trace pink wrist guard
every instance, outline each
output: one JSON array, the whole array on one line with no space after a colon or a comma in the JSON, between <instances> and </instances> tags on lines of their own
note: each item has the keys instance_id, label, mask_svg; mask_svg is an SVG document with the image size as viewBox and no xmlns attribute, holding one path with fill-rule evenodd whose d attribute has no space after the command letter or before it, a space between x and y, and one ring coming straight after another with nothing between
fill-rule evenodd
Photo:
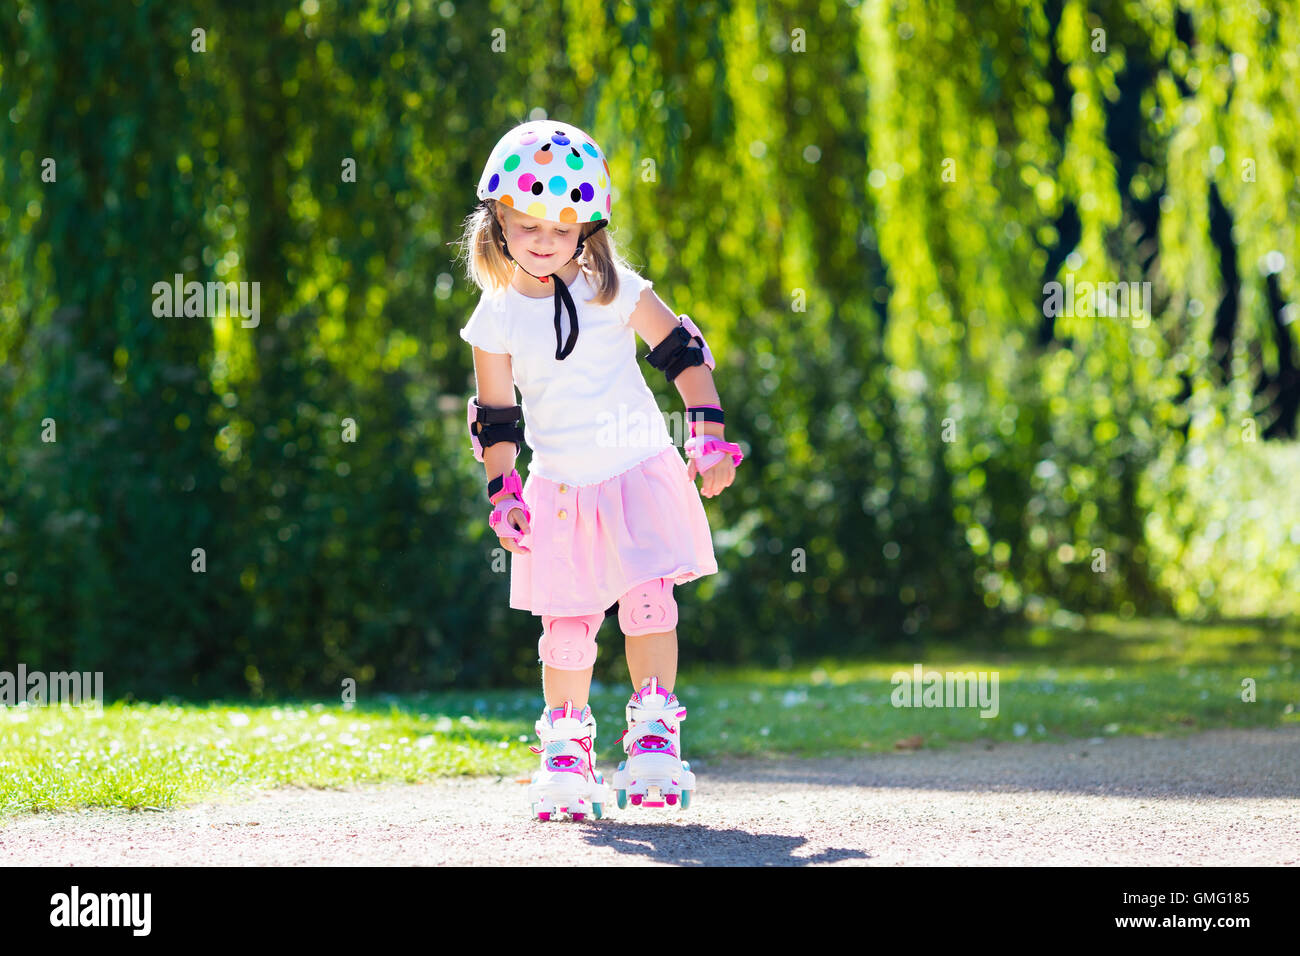
<instances>
[{"instance_id":1,"label":"pink wrist guard","mask_svg":"<svg viewBox=\"0 0 1300 956\"><path fill-rule=\"evenodd\" d=\"M518 541L525 534L505 520L512 509L519 508L523 511L525 521L531 523L531 513L522 498L522 482L516 469L503 478L503 486L492 498L494 507L489 517L489 526L498 536Z\"/></svg>"},{"instance_id":2,"label":"pink wrist guard","mask_svg":"<svg viewBox=\"0 0 1300 956\"><path fill-rule=\"evenodd\" d=\"M687 456L697 460L696 471L701 474L730 454L736 467L740 464L744 456L738 444L724 441L716 436L708 435L696 436L696 421L690 421L691 438L683 444Z\"/></svg>"}]
</instances>

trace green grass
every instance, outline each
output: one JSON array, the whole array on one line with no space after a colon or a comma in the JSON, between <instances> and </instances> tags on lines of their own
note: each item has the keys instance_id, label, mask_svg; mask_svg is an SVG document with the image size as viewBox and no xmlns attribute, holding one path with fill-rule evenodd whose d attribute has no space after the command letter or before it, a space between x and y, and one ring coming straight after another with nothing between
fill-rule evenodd
<instances>
[{"instance_id":1,"label":"green grass","mask_svg":"<svg viewBox=\"0 0 1300 956\"><path fill-rule=\"evenodd\" d=\"M685 671L676 688L690 714L683 727L687 757L698 759L728 755L829 755L889 751L910 737L929 749L967 741L1053 740L1121 734L1177 734L1215 727L1273 727L1300 720L1300 684L1292 663L1300 644L1296 629L1253 625L1190 625L1172 622L1103 620L1091 629L1036 629L989 642L901 651L868 662L823 661L787 670ZM97 717L66 707L0 709L0 815L88 807L162 808L249 786L296 785L333 788L362 782L419 781L460 774L526 775L538 759L526 749L541 702L537 689L376 697L345 710L341 704L114 704ZM897 708L891 704L892 675L919 662L928 670L998 672L998 717L983 720L975 708ZM607 769L616 761L627 689L595 685L591 700L601 726L597 754ZM1242 678L1256 680L1256 702L1242 702Z\"/></svg>"}]
</instances>

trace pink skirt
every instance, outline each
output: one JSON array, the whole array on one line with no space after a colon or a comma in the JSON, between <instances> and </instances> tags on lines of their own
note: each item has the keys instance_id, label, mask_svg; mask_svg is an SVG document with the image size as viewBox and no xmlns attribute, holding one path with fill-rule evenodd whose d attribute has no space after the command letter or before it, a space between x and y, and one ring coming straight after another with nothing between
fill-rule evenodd
<instances>
[{"instance_id":1,"label":"pink skirt","mask_svg":"<svg viewBox=\"0 0 1300 956\"><path fill-rule=\"evenodd\" d=\"M532 514L531 531L520 540L530 554L511 554L510 607L539 615L572 616L606 612L627 590L660 576L681 584L718 571L703 503L679 450L674 445L607 480L585 486L563 485L530 473L522 495Z\"/></svg>"}]
</instances>

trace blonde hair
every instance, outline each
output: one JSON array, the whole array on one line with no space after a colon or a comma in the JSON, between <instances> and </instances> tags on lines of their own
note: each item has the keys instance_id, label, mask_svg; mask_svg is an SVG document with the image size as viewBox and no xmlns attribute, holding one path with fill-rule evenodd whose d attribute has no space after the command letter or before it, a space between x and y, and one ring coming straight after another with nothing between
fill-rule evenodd
<instances>
[{"instance_id":1,"label":"blonde hair","mask_svg":"<svg viewBox=\"0 0 1300 956\"><path fill-rule=\"evenodd\" d=\"M468 278L484 291L498 292L509 286L514 265L505 255L501 244L504 238L497 218L498 200L486 199L466 218L464 231L460 242ZM599 306L613 302L619 292L618 267L631 268L617 253L608 227L597 229L597 222L581 223L581 235L585 243L579 261L582 272L595 292L592 302Z\"/></svg>"}]
</instances>

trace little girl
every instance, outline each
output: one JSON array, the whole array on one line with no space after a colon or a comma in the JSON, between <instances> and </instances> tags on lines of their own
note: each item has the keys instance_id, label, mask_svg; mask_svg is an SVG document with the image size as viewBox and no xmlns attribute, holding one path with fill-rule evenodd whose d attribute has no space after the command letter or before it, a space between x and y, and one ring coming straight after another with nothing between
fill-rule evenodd
<instances>
[{"instance_id":1,"label":"little girl","mask_svg":"<svg viewBox=\"0 0 1300 956\"><path fill-rule=\"evenodd\" d=\"M717 572L710 531L694 478L702 475L702 494L712 497L731 484L742 455L738 445L722 441L724 418L711 373L715 363L702 335L688 316L676 317L617 254L606 231L612 207L609 167L594 139L570 124L546 120L522 124L501 138L487 162L478 187L479 204L466 223L467 272L484 293L460 335L473 346L477 395L469 401L468 420L475 456L485 464L493 529L511 554L510 606L541 617L544 710L536 725L542 759L528 792L533 812L543 821L558 811L578 821L589 812L599 819L609 791L595 765L596 722L587 703L599 627L616 610L634 691L626 710L625 754L613 781L619 806L687 806L696 780L682 759L679 726L687 711L672 692L677 670L677 609L672 586ZM636 333L651 347L646 360L676 385L688 407L692 436L686 443L689 468L678 454L636 360ZM526 484L512 465L523 441L533 450Z\"/></svg>"}]
</instances>

